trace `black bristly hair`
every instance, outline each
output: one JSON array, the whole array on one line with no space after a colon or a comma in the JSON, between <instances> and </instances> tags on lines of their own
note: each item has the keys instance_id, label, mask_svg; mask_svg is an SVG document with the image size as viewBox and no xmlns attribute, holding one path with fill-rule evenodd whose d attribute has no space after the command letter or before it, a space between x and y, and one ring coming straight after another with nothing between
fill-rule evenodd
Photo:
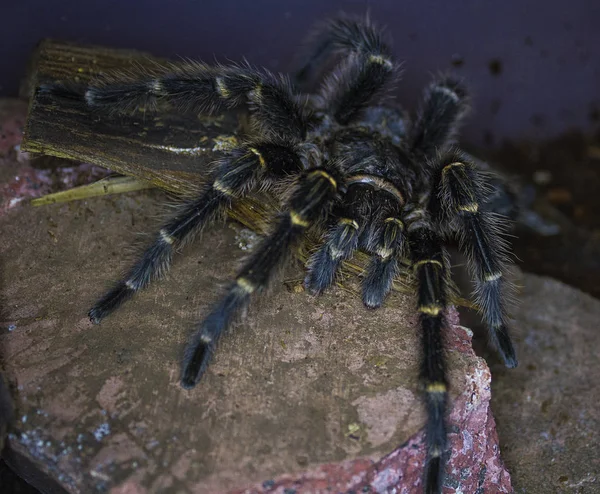
<instances>
[{"instance_id":1,"label":"black bristly hair","mask_svg":"<svg viewBox=\"0 0 600 494\"><path fill-rule=\"evenodd\" d=\"M316 100L322 101L322 108L341 125L347 125L359 118L367 107L386 87L392 81L399 68L391 55L391 50L381 34L368 20L361 20L351 17L340 17L324 23L315 30L311 40L307 45L301 67L296 74L295 80L299 87L303 86L313 77L316 67L323 64L333 55L338 55L337 66L324 78Z\"/></svg>"},{"instance_id":2,"label":"black bristly hair","mask_svg":"<svg viewBox=\"0 0 600 494\"><path fill-rule=\"evenodd\" d=\"M469 98L465 87L456 79L447 76L443 76L430 84L426 91L425 97L412 128L408 141L411 150L419 160L427 161L433 159L437 153L445 151L453 143L458 130L458 126L463 116L469 111Z\"/></svg>"},{"instance_id":3,"label":"black bristly hair","mask_svg":"<svg viewBox=\"0 0 600 494\"><path fill-rule=\"evenodd\" d=\"M218 160L204 188L159 229L152 242L119 282L95 304L88 314L96 324L169 269L173 253L237 201L258 189L268 189L273 185L293 186L273 223L272 233L265 237L209 314L196 325L182 360L181 386L194 388L206 371L218 341L255 292L261 291L270 281L291 250L303 240L308 229L321 229L321 243L309 259L305 284L312 293L319 294L333 284L342 262L361 249L371 255L362 283L364 305L372 309L382 306L403 261L412 266L422 339L421 375L427 413L427 459L423 482L425 493L438 494L442 491L446 459L448 390L444 352L444 335L449 298L450 271L444 246L449 237L458 238L461 249L467 254L475 286L475 299L489 328L490 337L509 368L518 362L507 330L508 248L503 236L507 228L503 218L487 209L492 183L472 158L455 148L458 125L470 106L467 90L461 82L447 75L433 81L426 91L418 114L412 123L401 109L378 105L378 100L395 80L399 66L381 32L371 22L346 16L323 23L310 40L294 81L304 89L320 75L321 87L312 95L303 94L285 77L245 65L213 66L197 63L171 65L128 76L115 75L84 88L65 83L43 85L40 93L81 100L91 110L113 112L151 110L163 101L182 111L212 113L246 104L250 113L251 133L239 146Z\"/></svg>"},{"instance_id":4,"label":"black bristly hair","mask_svg":"<svg viewBox=\"0 0 600 494\"><path fill-rule=\"evenodd\" d=\"M350 16L341 15L336 18L326 20L316 25L313 31L309 36L301 52L301 56L298 63L299 67L294 78L297 86L304 90L327 64L328 60L333 56L343 57L351 55L371 56L382 57L393 63L390 47L382 32L376 28L368 18L360 19Z\"/></svg>"},{"instance_id":5,"label":"black bristly hair","mask_svg":"<svg viewBox=\"0 0 600 494\"><path fill-rule=\"evenodd\" d=\"M151 279L161 277L169 268L173 251L190 240L207 224L213 221L215 217L231 204L234 199L243 197L260 179L263 185L268 185L269 175L277 176L286 173L291 174L296 173L302 169L301 161L292 147L266 142L258 142L235 149L217 165L212 178L199 196L185 203L177 214L162 227L156 235L154 241L143 253L139 259L116 285L102 297L90 311L89 316L94 323L99 323L103 318L129 299L138 291L146 287Z\"/></svg>"},{"instance_id":6,"label":"black bristly hair","mask_svg":"<svg viewBox=\"0 0 600 494\"><path fill-rule=\"evenodd\" d=\"M489 329L490 340L497 349L507 367L511 368L517 365L516 355L507 329L508 317L506 306L511 284L506 282L507 268L508 244L502 233L506 231L506 219L496 213L484 210L484 206L488 199L490 192L485 173L478 169L465 153L455 150L448 153L441 158L434 176L434 190L438 197L432 204L432 208L437 209L436 214L444 217L451 229L458 232L461 250L467 255L469 267L475 282L474 296Z\"/></svg>"},{"instance_id":7,"label":"black bristly hair","mask_svg":"<svg viewBox=\"0 0 600 494\"><path fill-rule=\"evenodd\" d=\"M443 331L446 324L444 313L447 305L448 295L447 281L448 271L447 263L441 237L435 232L426 211L417 209L407 216L412 265L417 282L417 296L422 332L422 347L423 357L421 375L424 387L428 418L426 431L427 445L426 492L437 493L441 487L443 478L443 465L446 443L446 426L445 421L448 388L443 350Z\"/></svg>"},{"instance_id":8,"label":"black bristly hair","mask_svg":"<svg viewBox=\"0 0 600 494\"><path fill-rule=\"evenodd\" d=\"M342 177L339 164L334 162L326 162L321 167L308 170L301 178L289 201L287 202L272 234L265 238L238 274L234 283L223 298L204 321L200 323L186 350L183 363L182 384L186 389L196 385L206 368L218 339L238 310L246 304L253 292L263 289L269 281L275 269L281 264L293 245L301 239L307 229L322 215L330 209L336 198L339 189L343 187Z\"/></svg>"}]
</instances>

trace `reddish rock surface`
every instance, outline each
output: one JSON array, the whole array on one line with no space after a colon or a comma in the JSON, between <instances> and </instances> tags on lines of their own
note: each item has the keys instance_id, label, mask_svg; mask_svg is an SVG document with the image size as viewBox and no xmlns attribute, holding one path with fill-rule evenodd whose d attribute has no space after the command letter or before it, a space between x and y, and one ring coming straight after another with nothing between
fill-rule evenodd
<instances>
[{"instance_id":1,"label":"reddish rock surface","mask_svg":"<svg viewBox=\"0 0 600 494\"><path fill-rule=\"evenodd\" d=\"M27 104L21 100L5 99L0 101L0 216L24 201L42 196L51 192L56 192L94 181L106 176L109 172L102 168L86 163L79 164L48 157L38 157L34 159L20 149L27 109Z\"/></svg>"},{"instance_id":2,"label":"reddish rock surface","mask_svg":"<svg viewBox=\"0 0 600 494\"><path fill-rule=\"evenodd\" d=\"M84 315L92 302L124 265L119 261L138 233L154 229L163 193L147 192L33 209L22 202L0 218L4 238L0 254L5 265L0 295L5 305L1 323L0 344L10 380L16 389L17 421L10 435L10 449L28 458L69 492L149 493L154 492L329 492L334 491L413 492L418 488L423 467L422 427L424 418L417 382L419 356L413 298L394 294L382 310L367 311L355 295L339 288L317 299L279 284L250 309L248 319L226 338L204 382L190 393L178 387L178 361L192 319L204 312L220 293L220 286L234 273L242 253L239 248L239 229L228 226L215 227L178 259L168 279L157 283L100 326L92 326ZM459 326L453 311L447 340L453 409L450 419L452 453L445 492L511 492L510 478L502 464L489 403L490 373L483 360L472 354L469 331ZM303 274L298 268L289 268L287 285L298 286Z\"/></svg>"},{"instance_id":3,"label":"reddish rock surface","mask_svg":"<svg viewBox=\"0 0 600 494\"><path fill-rule=\"evenodd\" d=\"M450 437L452 457L448 466L445 492L481 492L508 493L512 492L510 477L498 455L498 439L495 428L495 422L489 406L490 392L490 373L482 361L467 378L461 394L454 402L454 409L449 420L453 433ZM247 489L236 490L234 494L291 493L366 492L386 492L411 493L419 486L423 468L423 434L418 434L393 452L379 460L360 459L321 466L317 469L304 472L300 475L285 475ZM468 354L470 350L471 331L456 325L452 334L452 346ZM376 420L386 420L381 414L394 413L376 403L368 412Z\"/></svg>"}]
</instances>

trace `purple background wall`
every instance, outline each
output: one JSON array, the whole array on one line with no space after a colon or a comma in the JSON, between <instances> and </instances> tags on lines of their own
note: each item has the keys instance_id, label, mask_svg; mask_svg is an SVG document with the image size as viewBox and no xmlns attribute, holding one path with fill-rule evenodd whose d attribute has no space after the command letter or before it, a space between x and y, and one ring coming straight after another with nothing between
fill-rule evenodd
<instances>
[{"instance_id":1,"label":"purple background wall","mask_svg":"<svg viewBox=\"0 0 600 494\"><path fill-rule=\"evenodd\" d=\"M307 0L218 0L149 0L145 1L107 0L95 2L78 0L50 1L14 1L0 9L3 20L0 32L0 95L15 95L29 54L39 40L46 37L112 46L142 49L166 57L183 56L208 60L237 60L244 56L251 62L284 72L291 67L296 48L313 22L341 11L363 13L369 10L374 21L388 26L398 59L406 61L403 80L397 92L398 98L410 108L414 107L421 89L435 72L453 68L470 82L474 95L475 110L464 131L471 142L498 145L505 138L540 138L555 135L573 127L593 132L599 128L600 96L600 2L596 0L421 0L341 1Z\"/></svg>"}]
</instances>

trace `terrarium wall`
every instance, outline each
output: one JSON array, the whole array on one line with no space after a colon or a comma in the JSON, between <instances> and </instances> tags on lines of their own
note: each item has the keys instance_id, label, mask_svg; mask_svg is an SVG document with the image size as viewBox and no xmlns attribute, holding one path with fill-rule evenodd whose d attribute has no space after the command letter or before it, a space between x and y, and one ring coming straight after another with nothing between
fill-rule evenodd
<instances>
[{"instance_id":1,"label":"terrarium wall","mask_svg":"<svg viewBox=\"0 0 600 494\"><path fill-rule=\"evenodd\" d=\"M249 2L237 0L203 1L123 1L83 2L76 0L54 1L27 0L2 6L3 27L0 33L0 55L3 69L0 74L0 95L16 95L30 54L39 40L48 37L85 43L145 50L153 54L171 58L186 57L208 61L246 60L276 71L291 71L298 46L313 23L341 11L368 15L379 24L385 25L393 39L396 57L405 61L403 79L396 92L397 100L412 109L424 85L439 71L453 70L467 80L474 94L474 112L466 125L465 137L470 143L497 147L506 139L537 139L551 137L572 129L592 132L598 129L600 106L600 58L594 51L600 44L600 3L595 0L508 0L501 2L483 2L479 0L374 1L266 0Z\"/></svg>"}]
</instances>

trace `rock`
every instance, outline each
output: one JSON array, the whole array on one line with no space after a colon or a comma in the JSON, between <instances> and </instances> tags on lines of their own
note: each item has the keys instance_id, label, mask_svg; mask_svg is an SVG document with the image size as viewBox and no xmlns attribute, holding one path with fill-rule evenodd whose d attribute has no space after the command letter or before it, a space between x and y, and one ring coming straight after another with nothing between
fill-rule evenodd
<instances>
[{"instance_id":1,"label":"rock","mask_svg":"<svg viewBox=\"0 0 600 494\"><path fill-rule=\"evenodd\" d=\"M515 314L520 331L515 334L520 352L519 367L508 372L500 366L493 365L492 407L496 416L504 460L512 475L515 492L524 494L558 492L580 493L584 494L600 492L600 415L598 404L600 397L600 330L600 301L558 281L528 274L523 281L524 285Z\"/></svg>"},{"instance_id":2,"label":"rock","mask_svg":"<svg viewBox=\"0 0 600 494\"><path fill-rule=\"evenodd\" d=\"M482 360L471 358L472 362L478 361L476 366L468 371L461 393L454 401L454 410L449 419L452 432L450 436L452 457L448 466L444 492L466 493L491 492L497 493L512 492L510 477L499 456L498 439L492 414L489 406L490 390L490 373ZM235 494L358 492L387 492L410 493L419 485L423 469L423 436L420 432L390 454L380 459L362 458L326 465L294 475L284 475L272 480L267 480L253 487L235 491ZM367 409L366 420L374 421L377 427L381 427L377 422L387 420L383 413L393 416L394 412L389 409L402 404L393 402L387 408L383 399L375 399L372 407ZM470 330L455 325L452 332L452 345L466 355L470 354Z\"/></svg>"},{"instance_id":3,"label":"rock","mask_svg":"<svg viewBox=\"0 0 600 494\"><path fill-rule=\"evenodd\" d=\"M8 302L7 323L15 329L0 336L10 377L18 387L19 421L10 446L31 459L72 493L104 488L127 493L132 486L145 493L181 483L194 492L224 492L271 479L278 485L281 475L306 470L321 478L316 481L346 488L371 485L375 488L419 484L423 458L421 429L424 417L417 386L418 350L412 298L395 294L383 310L366 311L356 296L339 289L317 299L282 286L253 306L246 322L224 340L206 381L190 393L178 387L178 363L189 326L189 314L198 307L205 312L237 265L230 260L241 257L233 230L224 226L207 233L200 244L178 260L169 279L155 285L100 326L91 326L84 313L95 297L119 271L119 258L135 236L125 235L133 220L142 232L157 211L150 196L132 195L34 210L22 208L3 219L6 244L1 256L12 260L5 274L10 282L2 293ZM469 331L455 325L449 333L451 382L455 407L451 417L453 453L448 481L451 487L473 486L498 482L510 493L509 477L499 461L497 439L489 409L489 372L484 362L471 353ZM315 486L306 481L306 492L318 492ZM29 232L26 246L20 239L23 230ZM406 446L386 457L398 443Z\"/></svg>"},{"instance_id":4,"label":"rock","mask_svg":"<svg viewBox=\"0 0 600 494\"><path fill-rule=\"evenodd\" d=\"M417 384L419 351L413 297L393 293L383 309L367 311L355 294L339 287L316 299L299 289L303 271L293 264L272 290L254 303L245 321L225 338L203 383L190 392L178 387L179 361L191 322L206 311L235 271L244 253L238 248L237 227L226 225L210 229L178 258L168 278L153 285L97 327L90 324L85 313L95 299L118 274L136 233L154 230L164 194L152 191L37 208L19 205L0 218L3 239L0 254L5 263L0 296L5 303L0 340L8 375L16 390L17 422L10 436L9 448L30 461L69 492L151 493L168 489L195 492L329 492L325 488L401 492L415 492L423 467L423 410ZM472 354L469 331L459 326L456 313L451 311L452 326L448 332L448 352L453 409L450 419L452 451L446 492L511 492L510 478L500 459L493 418L489 408L490 373L483 360Z\"/></svg>"}]
</instances>

